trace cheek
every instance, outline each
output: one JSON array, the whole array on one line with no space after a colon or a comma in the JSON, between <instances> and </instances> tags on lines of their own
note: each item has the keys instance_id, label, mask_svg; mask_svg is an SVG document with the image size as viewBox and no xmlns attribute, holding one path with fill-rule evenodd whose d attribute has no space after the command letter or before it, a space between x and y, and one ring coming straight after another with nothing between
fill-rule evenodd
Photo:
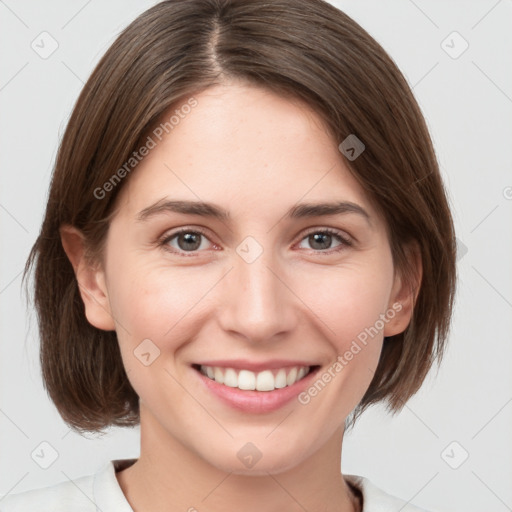
<instances>
[{"instance_id":1,"label":"cheek","mask_svg":"<svg viewBox=\"0 0 512 512\"><path fill-rule=\"evenodd\" d=\"M177 325L184 317L197 316L201 308L201 302L218 282L218 273L201 267L173 266L167 263L146 261L136 255L112 260L118 262L109 269L109 296L113 315L120 328L121 334L129 332L134 344L141 337L169 342L169 330L178 329ZM380 263L351 264L335 267L309 265L307 269L295 268L284 276L303 306L290 298L290 307L307 308L303 311L313 322L315 315L327 329L326 335L342 350L349 341L365 330L374 326L381 313L385 313L391 285L390 275L393 269L381 259Z\"/></svg>"},{"instance_id":2,"label":"cheek","mask_svg":"<svg viewBox=\"0 0 512 512\"><path fill-rule=\"evenodd\" d=\"M155 259L137 251L130 250L122 238L118 237L117 243L111 243L107 261L109 297L113 316L118 326L117 331L122 350L133 352L134 348L146 339L154 340L157 345L168 351L178 346L183 325L190 324L191 318L198 319L209 300L203 300L219 283L219 273L206 266L176 266L162 258ZM309 318L308 323L316 323L339 355L348 350L352 341L376 324L380 314L385 313L392 283L393 267L389 251L371 251L355 254L339 265L316 265L310 262L283 269L283 277L300 301L290 297L289 307L294 307Z\"/></svg>"},{"instance_id":3,"label":"cheek","mask_svg":"<svg viewBox=\"0 0 512 512\"><path fill-rule=\"evenodd\" d=\"M197 280L185 272L178 272L169 268L165 269L140 265L135 265L124 268L121 264L113 271L115 282L111 282L111 302L114 312L130 333L147 337L161 338L184 314L200 297L200 291L197 287Z\"/></svg>"},{"instance_id":4,"label":"cheek","mask_svg":"<svg viewBox=\"0 0 512 512\"><path fill-rule=\"evenodd\" d=\"M389 320L391 315L386 316L392 281L393 270L391 255L388 260L382 252L380 258L346 265L311 274L302 282L299 295L314 314L309 313L309 318L317 317L316 325L321 329L332 350L332 365L325 375L318 376L329 382L328 386L332 391L330 398L325 400L324 407L336 409L346 407L341 414L347 414L359 401L371 382L381 354L383 339L384 318ZM322 389L321 383L316 388Z\"/></svg>"},{"instance_id":5,"label":"cheek","mask_svg":"<svg viewBox=\"0 0 512 512\"><path fill-rule=\"evenodd\" d=\"M170 263L155 262L134 253L133 257L127 256L110 267L109 294L112 311L118 327L116 329L125 366L130 369L135 361L133 355L142 349L141 343L150 340L162 353L173 354L179 349L181 345L193 336L195 326L193 320L197 320L204 303L203 299L218 280L218 276L192 267L173 267ZM164 357L155 360L153 367L160 367L164 361Z\"/></svg>"},{"instance_id":6,"label":"cheek","mask_svg":"<svg viewBox=\"0 0 512 512\"><path fill-rule=\"evenodd\" d=\"M146 399L154 394L156 389L160 389L162 381L172 386L172 380L165 372L170 359L179 348L184 336L183 330L187 325L187 313L198 299L189 280L182 279L179 273L143 266L131 265L125 259L125 263L116 266L111 273L110 291L111 305L116 321L116 331L124 367L131 385L142 399ZM180 402L177 395L174 403Z\"/></svg>"},{"instance_id":7,"label":"cheek","mask_svg":"<svg viewBox=\"0 0 512 512\"><path fill-rule=\"evenodd\" d=\"M303 301L322 321L326 330L326 335L339 350L345 350L346 346L361 333L375 326L382 332L382 325L379 321L380 315L385 314L389 299L392 282L392 267L381 261L381 264L365 265L347 265L334 268L329 268L321 272L310 273L301 283L297 281L296 290L300 290L298 294Z\"/></svg>"}]
</instances>

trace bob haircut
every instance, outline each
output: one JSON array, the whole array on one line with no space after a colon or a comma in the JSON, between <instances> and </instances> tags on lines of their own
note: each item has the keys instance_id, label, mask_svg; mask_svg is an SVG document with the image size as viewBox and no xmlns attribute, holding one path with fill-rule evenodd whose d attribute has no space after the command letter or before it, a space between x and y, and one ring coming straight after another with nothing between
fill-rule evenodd
<instances>
[{"instance_id":1,"label":"bob haircut","mask_svg":"<svg viewBox=\"0 0 512 512\"><path fill-rule=\"evenodd\" d=\"M73 225L84 233L90 262L99 264L116 198L130 176L105 186L131 157L168 110L209 87L233 79L265 88L288 99L303 101L319 114L337 145L353 134L365 144L365 151L355 159L345 158L345 163L384 219L396 271L417 291L412 319L404 332L384 339L380 360L368 390L351 415L350 427L369 405L384 401L389 412L398 413L422 384L433 363L441 361L450 327L456 282L456 242L452 218L434 149L423 115L403 75L382 47L350 17L322 0L239 1L235 0L168 0L151 7L124 29L96 66L76 102L58 150L42 228L26 262L24 280L34 267L34 301L40 330L40 358L44 386L65 422L78 432L99 432L110 426L136 426L140 421L138 397L125 373L115 331L99 330L88 323L75 274L61 244L59 229L63 224ZM410 248L414 246L422 264L421 282L417 277Z\"/></svg>"}]
</instances>

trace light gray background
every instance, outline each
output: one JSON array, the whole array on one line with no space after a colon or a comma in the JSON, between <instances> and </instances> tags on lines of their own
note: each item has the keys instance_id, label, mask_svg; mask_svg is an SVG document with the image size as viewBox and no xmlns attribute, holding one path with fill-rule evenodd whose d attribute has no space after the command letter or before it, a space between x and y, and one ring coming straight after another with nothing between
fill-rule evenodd
<instances>
[{"instance_id":1,"label":"light gray background","mask_svg":"<svg viewBox=\"0 0 512 512\"><path fill-rule=\"evenodd\" d=\"M432 134L453 209L460 247L458 296L449 349L439 372L432 371L424 386L397 417L387 416L381 406L368 411L344 441L343 472L365 475L378 486L417 505L433 511L512 511L512 342L512 258L512 126L512 0L453 1L401 0L342 0L333 3L355 19L379 41L397 63L414 90ZM1 258L0 269L0 495L46 485L92 473L108 459L139 456L139 429L114 429L104 436L81 437L69 431L44 391L40 375L36 322L31 306L27 310L20 285L24 262L39 230L56 150L74 102L91 70L122 28L155 1L46 0L0 1L0 45L2 52L0 83L1 170L0 197ZM42 469L30 456L46 440L59 454L49 469ZM40 34L46 30L60 45L53 54L44 60L31 47L32 40L42 46ZM465 42L451 32L457 31L470 47L457 57Z\"/></svg>"}]
</instances>

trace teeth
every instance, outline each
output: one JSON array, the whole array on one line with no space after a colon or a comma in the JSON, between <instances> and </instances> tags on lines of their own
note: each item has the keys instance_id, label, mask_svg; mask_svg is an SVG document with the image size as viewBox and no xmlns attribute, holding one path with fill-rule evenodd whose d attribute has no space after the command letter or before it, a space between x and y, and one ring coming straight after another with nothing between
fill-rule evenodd
<instances>
[{"instance_id":1,"label":"teeth","mask_svg":"<svg viewBox=\"0 0 512 512\"><path fill-rule=\"evenodd\" d=\"M277 374L274 382L275 388L283 388L287 386L287 379L286 372L284 369L280 369Z\"/></svg>"},{"instance_id":2,"label":"teeth","mask_svg":"<svg viewBox=\"0 0 512 512\"><path fill-rule=\"evenodd\" d=\"M292 368L287 377L286 381L288 386L292 385L297 379L297 368L295 367L293 368Z\"/></svg>"},{"instance_id":3,"label":"teeth","mask_svg":"<svg viewBox=\"0 0 512 512\"><path fill-rule=\"evenodd\" d=\"M236 372L233 369L229 368L225 370L223 381L224 385L231 387L237 387L238 385L238 380Z\"/></svg>"},{"instance_id":4,"label":"teeth","mask_svg":"<svg viewBox=\"0 0 512 512\"><path fill-rule=\"evenodd\" d=\"M227 368L226 373L231 370L235 375L235 387L239 387L240 389L249 390L255 390L257 385L257 380L255 375L253 372L245 370L241 370L237 377L235 370Z\"/></svg>"},{"instance_id":5,"label":"teeth","mask_svg":"<svg viewBox=\"0 0 512 512\"><path fill-rule=\"evenodd\" d=\"M231 387L235 387L244 390L271 391L293 385L293 384L307 375L310 371L310 367L294 367L287 369L283 368L276 370L265 370L257 373L247 370L238 370L231 368L225 368L204 366L200 366L201 373L221 384Z\"/></svg>"},{"instance_id":6,"label":"teeth","mask_svg":"<svg viewBox=\"0 0 512 512\"><path fill-rule=\"evenodd\" d=\"M214 370L214 380L219 383L224 383L224 375L221 369L217 367L215 367Z\"/></svg>"},{"instance_id":7,"label":"teeth","mask_svg":"<svg viewBox=\"0 0 512 512\"><path fill-rule=\"evenodd\" d=\"M271 391L275 389L275 379L271 371L267 370L262 372L258 373L256 380L256 389L259 391Z\"/></svg>"}]
</instances>

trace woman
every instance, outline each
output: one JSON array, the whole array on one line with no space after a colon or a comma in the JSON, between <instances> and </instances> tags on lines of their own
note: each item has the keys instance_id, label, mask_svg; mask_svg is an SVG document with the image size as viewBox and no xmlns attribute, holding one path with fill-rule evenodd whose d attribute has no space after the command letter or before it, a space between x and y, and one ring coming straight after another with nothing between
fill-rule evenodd
<instances>
[{"instance_id":1,"label":"woman","mask_svg":"<svg viewBox=\"0 0 512 512\"><path fill-rule=\"evenodd\" d=\"M35 268L35 300L41 333L41 360L45 385L64 420L78 432L100 431L111 426L141 426L140 458L110 461L97 474L4 498L2 511L22 510L36 503L39 510L230 510L387 511L420 510L384 492L365 478L340 472L343 436L365 409L381 401L396 413L419 388L433 363L442 356L448 334L455 286L455 238L451 216L428 130L405 79L381 47L349 17L321 0L279 1L180 0L158 3L126 28L101 60L79 96L59 149L42 229L25 268Z\"/></svg>"}]
</instances>

